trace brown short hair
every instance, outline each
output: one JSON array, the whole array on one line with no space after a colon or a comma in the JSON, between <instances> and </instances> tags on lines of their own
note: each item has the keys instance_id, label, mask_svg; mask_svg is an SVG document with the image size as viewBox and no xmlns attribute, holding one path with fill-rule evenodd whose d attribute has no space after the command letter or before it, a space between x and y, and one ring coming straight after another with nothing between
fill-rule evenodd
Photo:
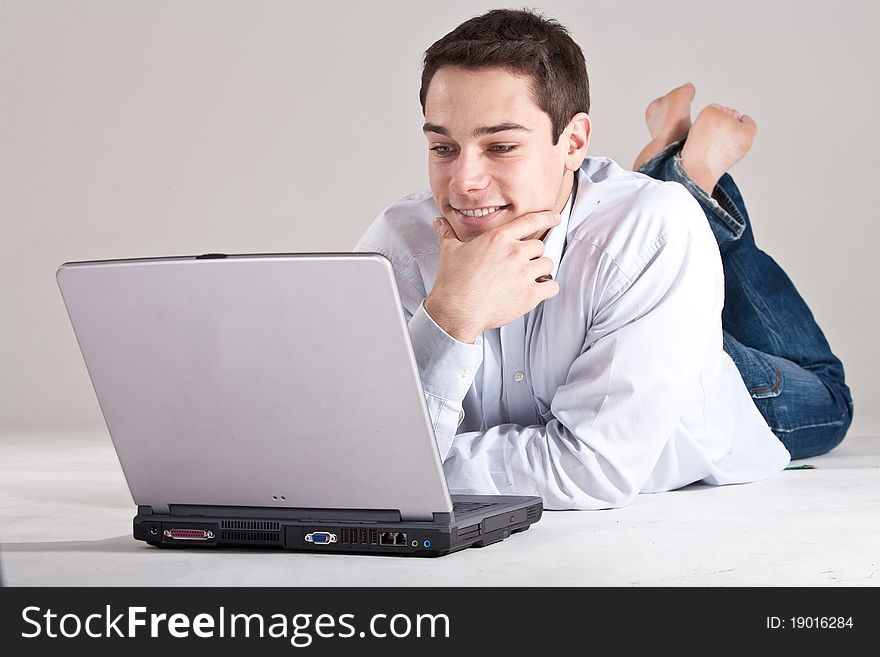
<instances>
[{"instance_id":1,"label":"brown short hair","mask_svg":"<svg viewBox=\"0 0 880 657\"><path fill-rule=\"evenodd\" d=\"M497 67L532 77L533 100L551 119L554 145L573 116L579 112L590 113L589 84L583 52L560 23L528 10L497 9L466 21L436 42L425 52L420 95L421 106L424 114L427 89L435 73L442 67L459 67L467 69L493 68Z\"/></svg>"}]
</instances>

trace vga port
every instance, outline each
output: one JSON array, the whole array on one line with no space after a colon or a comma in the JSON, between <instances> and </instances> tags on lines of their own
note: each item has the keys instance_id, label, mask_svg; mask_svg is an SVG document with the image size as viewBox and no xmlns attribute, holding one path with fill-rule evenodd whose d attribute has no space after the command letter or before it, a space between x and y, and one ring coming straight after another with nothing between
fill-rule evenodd
<instances>
[{"instance_id":1,"label":"vga port","mask_svg":"<svg viewBox=\"0 0 880 657\"><path fill-rule=\"evenodd\" d=\"M333 533L324 531L317 531L315 532L311 532L305 535L304 540L307 542L315 544L331 544L337 542L337 535Z\"/></svg>"}]
</instances>

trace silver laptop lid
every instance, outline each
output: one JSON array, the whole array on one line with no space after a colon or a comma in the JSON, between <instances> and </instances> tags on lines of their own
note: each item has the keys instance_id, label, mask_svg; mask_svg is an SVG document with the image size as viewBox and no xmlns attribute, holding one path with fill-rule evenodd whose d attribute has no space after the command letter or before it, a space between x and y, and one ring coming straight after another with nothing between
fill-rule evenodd
<instances>
[{"instance_id":1,"label":"silver laptop lid","mask_svg":"<svg viewBox=\"0 0 880 657\"><path fill-rule=\"evenodd\" d=\"M403 519L431 519L434 512L451 512L451 504L390 262L376 254L236 255L218 259L174 258L68 263L58 268L57 279L107 426L135 503L167 513L168 504L399 510Z\"/></svg>"}]
</instances>

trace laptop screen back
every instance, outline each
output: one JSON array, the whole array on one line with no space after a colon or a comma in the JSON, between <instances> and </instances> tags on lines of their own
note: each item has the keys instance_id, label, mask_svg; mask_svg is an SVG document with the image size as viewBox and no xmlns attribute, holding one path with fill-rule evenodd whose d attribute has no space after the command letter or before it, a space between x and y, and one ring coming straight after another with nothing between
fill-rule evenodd
<instances>
[{"instance_id":1,"label":"laptop screen back","mask_svg":"<svg viewBox=\"0 0 880 657\"><path fill-rule=\"evenodd\" d=\"M390 265L384 257L373 254L299 254L293 255L232 256L214 259L168 258L63 264L58 273L58 282L103 413L135 503L163 512L172 504L271 507L399 510L403 519L430 519L433 512L449 512L451 505Z\"/></svg>"}]
</instances>

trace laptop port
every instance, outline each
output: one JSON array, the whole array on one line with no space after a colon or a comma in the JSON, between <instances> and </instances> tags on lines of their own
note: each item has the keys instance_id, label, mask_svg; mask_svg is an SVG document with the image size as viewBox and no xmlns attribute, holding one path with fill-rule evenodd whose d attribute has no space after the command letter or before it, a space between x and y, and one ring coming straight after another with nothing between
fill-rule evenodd
<instances>
[{"instance_id":1,"label":"laptop port","mask_svg":"<svg viewBox=\"0 0 880 657\"><path fill-rule=\"evenodd\" d=\"M344 527L341 531L341 542L346 544L350 542L349 529L345 528Z\"/></svg>"},{"instance_id":2,"label":"laptop port","mask_svg":"<svg viewBox=\"0 0 880 657\"><path fill-rule=\"evenodd\" d=\"M377 530L371 529L370 531L369 529L370 539L370 545L374 545L378 543L378 534Z\"/></svg>"},{"instance_id":3,"label":"laptop port","mask_svg":"<svg viewBox=\"0 0 880 657\"><path fill-rule=\"evenodd\" d=\"M407 543L407 534L398 532L394 536L394 546L405 546Z\"/></svg>"},{"instance_id":4,"label":"laptop port","mask_svg":"<svg viewBox=\"0 0 880 657\"><path fill-rule=\"evenodd\" d=\"M205 541L214 539L214 534L211 530L195 529L167 529L163 531L163 537L175 540L182 540Z\"/></svg>"},{"instance_id":5,"label":"laptop port","mask_svg":"<svg viewBox=\"0 0 880 657\"><path fill-rule=\"evenodd\" d=\"M391 532L381 532L379 538L379 545L394 545L394 541L395 533Z\"/></svg>"},{"instance_id":6,"label":"laptop port","mask_svg":"<svg viewBox=\"0 0 880 657\"><path fill-rule=\"evenodd\" d=\"M331 544L337 542L337 536L336 534L324 531L318 531L314 532L311 532L305 535L304 540L314 544Z\"/></svg>"}]
</instances>

